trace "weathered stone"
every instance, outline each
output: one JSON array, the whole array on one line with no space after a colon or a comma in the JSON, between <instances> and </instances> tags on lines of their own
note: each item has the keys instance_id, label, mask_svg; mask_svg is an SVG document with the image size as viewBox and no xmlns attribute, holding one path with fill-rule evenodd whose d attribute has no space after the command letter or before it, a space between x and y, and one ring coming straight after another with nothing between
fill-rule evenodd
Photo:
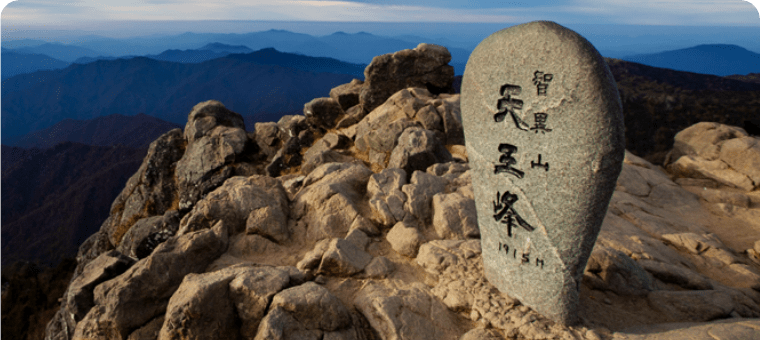
<instances>
[{"instance_id":1,"label":"weathered stone","mask_svg":"<svg viewBox=\"0 0 760 340\"><path fill-rule=\"evenodd\" d=\"M256 142L261 150L270 158L274 156L278 149L278 145L281 140L280 137L280 130L277 124L273 122L268 122L264 123L255 123Z\"/></svg>"},{"instance_id":2,"label":"weathered stone","mask_svg":"<svg viewBox=\"0 0 760 340\"><path fill-rule=\"evenodd\" d=\"M177 233L179 225L179 213L175 210L169 210L162 216L156 216L140 219L127 231L117 249L122 253L137 259L141 259L147 257L158 245Z\"/></svg>"},{"instance_id":3,"label":"weathered stone","mask_svg":"<svg viewBox=\"0 0 760 340\"><path fill-rule=\"evenodd\" d=\"M365 273L367 277L381 279L386 277L392 273L396 268L394 263L384 256L376 256L365 268Z\"/></svg>"},{"instance_id":4,"label":"weathered stone","mask_svg":"<svg viewBox=\"0 0 760 340\"><path fill-rule=\"evenodd\" d=\"M393 168L403 168L409 175L416 170L423 171L433 164L448 162L452 160L451 154L441 143L432 131L417 127L409 127L399 136L396 146L391 153L388 163L388 167Z\"/></svg>"},{"instance_id":5,"label":"weathered stone","mask_svg":"<svg viewBox=\"0 0 760 340\"><path fill-rule=\"evenodd\" d=\"M352 316L338 299L326 289L312 282L308 282L302 285L287 289L277 294L273 299L267 315L262 321L255 338L257 340L271 339L278 340L295 339L356 340L364 338L352 324Z\"/></svg>"},{"instance_id":6,"label":"weathered stone","mask_svg":"<svg viewBox=\"0 0 760 340\"><path fill-rule=\"evenodd\" d=\"M747 136L747 132L740 128L712 122L700 122L689 127L677 133L674 138L673 150L669 158L673 161L677 160L682 156L698 156L708 161L718 159L720 155L720 149L719 145L722 141Z\"/></svg>"},{"instance_id":7,"label":"weathered stone","mask_svg":"<svg viewBox=\"0 0 760 340\"><path fill-rule=\"evenodd\" d=\"M243 233L232 236L227 254L228 255L241 258L249 258L253 256L265 255L277 252L282 250L282 247L270 239L256 234L246 234Z\"/></svg>"},{"instance_id":8,"label":"weathered stone","mask_svg":"<svg viewBox=\"0 0 760 340\"><path fill-rule=\"evenodd\" d=\"M71 283L66 293L66 305L69 312L73 314L74 319L78 321L84 317L94 305L94 299L93 290L98 284L111 279L121 274L134 264L134 260L113 250L101 255L86 265L81 275L77 276Z\"/></svg>"},{"instance_id":9,"label":"weathered stone","mask_svg":"<svg viewBox=\"0 0 760 340\"><path fill-rule=\"evenodd\" d=\"M334 134L327 134L326 136L318 141L306 151L301 169L301 173L305 175L308 174L320 165L333 162L345 163L357 160L353 157L349 156L333 150L343 145L348 142Z\"/></svg>"},{"instance_id":10,"label":"weathered stone","mask_svg":"<svg viewBox=\"0 0 760 340\"><path fill-rule=\"evenodd\" d=\"M420 245L425 241L424 237L415 226L402 222L398 222L388 233L386 237L392 248L398 253L412 258L416 257Z\"/></svg>"},{"instance_id":11,"label":"weathered stone","mask_svg":"<svg viewBox=\"0 0 760 340\"><path fill-rule=\"evenodd\" d=\"M324 129L331 129L335 127L339 120L345 113L338 101L332 98L326 97L324 98L316 98L305 104L303 111L307 123L313 126Z\"/></svg>"},{"instance_id":12,"label":"weathered stone","mask_svg":"<svg viewBox=\"0 0 760 340\"><path fill-rule=\"evenodd\" d=\"M651 260L639 260L638 263L655 277L663 282L675 284L687 289L698 290L709 290L713 289L713 285L708 279L697 273L689 269L666 263L659 262Z\"/></svg>"},{"instance_id":13,"label":"weathered stone","mask_svg":"<svg viewBox=\"0 0 760 340\"><path fill-rule=\"evenodd\" d=\"M760 186L760 143L757 138L751 137L743 137L728 140L720 144L720 159L726 163L738 172L743 174L750 178L756 187Z\"/></svg>"},{"instance_id":14,"label":"weathered stone","mask_svg":"<svg viewBox=\"0 0 760 340\"><path fill-rule=\"evenodd\" d=\"M407 177L406 173L403 169L393 168L388 168L379 173L371 175L367 187L367 191L370 197L368 202L373 213L375 220L383 225L388 226L394 225L397 222L403 220L405 215L404 206L406 199L406 194L400 190L407 182Z\"/></svg>"},{"instance_id":15,"label":"weathered stone","mask_svg":"<svg viewBox=\"0 0 760 340\"><path fill-rule=\"evenodd\" d=\"M720 291L710 290L698 290L694 291L654 291L648 294L649 305L673 319L669 321L682 322L708 321L727 317L734 309L734 303L729 295Z\"/></svg>"},{"instance_id":16,"label":"weathered stone","mask_svg":"<svg viewBox=\"0 0 760 340\"><path fill-rule=\"evenodd\" d=\"M318 272L339 276L349 276L362 271L371 260L372 256L352 242L344 239L333 239L328 245L322 257Z\"/></svg>"},{"instance_id":17,"label":"weathered stone","mask_svg":"<svg viewBox=\"0 0 760 340\"><path fill-rule=\"evenodd\" d=\"M410 183L402 186L402 190L406 195L407 199L404 208L407 212L414 216L421 221L424 222L430 219L432 210L432 200L435 195L444 191L446 183L445 179L420 171L413 171Z\"/></svg>"},{"instance_id":18,"label":"weathered stone","mask_svg":"<svg viewBox=\"0 0 760 340\"><path fill-rule=\"evenodd\" d=\"M753 320L740 318L736 319L732 318L724 320L718 320L706 323L666 323L654 325L646 325L628 328L624 331L614 333L613 340L680 340L684 339L697 340L751 339L760 338L760 320Z\"/></svg>"},{"instance_id":19,"label":"weathered stone","mask_svg":"<svg viewBox=\"0 0 760 340\"><path fill-rule=\"evenodd\" d=\"M119 245L123 236L135 222L141 218L162 214L169 209L176 209L175 205L178 197L175 175L177 163L183 156L185 149L185 142L181 129L175 129L166 133L150 144L146 157L137 172L130 178L122 191L112 204L109 218L101 225L101 231L108 235L110 243L115 246Z\"/></svg>"},{"instance_id":20,"label":"weathered stone","mask_svg":"<svg viewBox=\"0 0 760 340\"><path fill-rule=\"evenodd\" d=\"M739 188L750 192L754 187L752 180L748 177L730 168L727 164L720 160L707 160L697 157L686 155L681 157L675 162L670 164L668 168L675 176L710 179L724 185Z\"/></svg>"},{"instance_id":21,"label":"weathered stone","mask_svg":"<svg viewBox=\"0 0 760 340\"><path fill-rule=\"evenodd\" d=\"M193 210L183 217L180 223L179 235L209 227L218 220L222 220L229 228L231 233L238 233L246 230L247 220L253 211L270 206L275 216L288 216L289 210L287 195L279 181L271 177L255 175L251 177L234 177L229 179L220 187L210 193L194 206ZM254 219L259 216L254 214Z\"/></svg>"},{"instance_id":22,"label":"weathered stone","mask_svg":"<svg viewBox=\"0 0 760 340\"><path fill-rule=\"evenodd\" d=\"M164 313L169 299L179 286L182 280L187 274L201 272L209 264L226 250L228 242L227 229L221 221L211 229L207 229L172 238L160 245L149 257L138 262L117 278L104 282L95 287L94 296L95 305L81 322L77 324L74 338L97 338L102 334L111 334L112 338L123 339L127 337L130 331L145 324L152 319Z\"/></svg>"},{"instance_id":23,"label":"weathered stone","mask_svg":"<svg viewBox=\"0 0 760 340\"><path fill-rule=\"evenodd\" d=\"M602 246L596 246L592 252L586 268L587 272L586 276L591 286L596 289L613 291L619 295L628 296L646 296L650 291L654 290L654 281L651 276L634 261L629 257L617 250Z\"/></svg>"},{"instance_id":24,"label":"weathered stone","mask_svg":"<svg viewBox=\"0 0 760 340\"><path fill-rule=\"evenodd\" d=\"M427 272L434 275L438 275L444 271L449 267L458 264L458 257L449 250L449 249L457 247L464 242L460 240L433 240L422 245L419 250L416 260L417 264L424 268Z\"/></svg>"},{"instance_id":25,"label":"weathered stone","mask_svg":"<svg viewBox=\"0 0 760 340\"><path fill-rule=\"evenodd\" d=\"M423 127L428 130L436 130L443 131L443 123L440 116L438 112L433 105L427 105L421 109L417 112L415 118L421 122Z\"/></svg>"},{"instance_id":26,"label":"weathered stone","mask_svg":"<svg viewBox=\"0 0 760 340\"><path fill-rule=\"evenodd\" d=\"M130 334L127 340L157 339L164 322L164 316L162 315L155 318L149 322L145 325L139 328Z\"/></svg>"},{"instance_id":27,"label":"weathered stone","mask_svg":"<svg viewBox=\"0 0 760 340\"><path fill-rule=\"evenodd\" d=\"M358 104L359 104L359 96L361 93L364 83L364 81L357 79L353 79L350 83L344 84L331 89L330 93L330 97L339 103L343 110L346 111L350 108Z\"/></svg>"},{"instance_id":28,"label":"weathered stone","mask_svg":"<svg viewBox=\"0 0 760 340\"><path fill-rule=\"evenodd\" d=\"M306 237L312 240L318 240L330 237L344 237L356 220L365 218L359 214L358 203L362 198L372 171L362 164L356 163L327 163L318 167L305 178L303 187L293 199L292 210L292 217L304 221L308 226Z\"/></svg>"},{"instance_id":29,"label":"weathered stone","mask_svg":"<svg viewBox=\"0 0 760 340\"><path fill-rule=\"evenodd\" d=\"M244 338L249 339L253 338L256 334L261 320L265 315L267 309L274 295L286 288L290 281L290 277L288 273L282 270L268 267L259 267L250 269L240 273L229 283L230 295L234 303L238 315L242 322L240 333Z\"/></svg>"},{"instance_id":30,"label":"weathered stone","mask_svg":"<svg viewBox=\"0 0 760 340\"><path fill-rule=\"evenodd\" d=\"M581 277L599 231L624 158L624 132L622 107L615 82L603 58L588 41L576 33L552 22L538 21L512 27L493 34L480 43L471 55L463 78L461 100L463 122L481 233L486 276L496 287L550 318L563 323L575 323Z\"/></svg>"},{"instance_id":31,"label":"weathered stone","mask_svg":"<svg viewBox=\"0 0 760 340\"><path fill-rule=\"evenodd\" d=\"M114 249L114 246L111 244L107 232L99 231L93 234L84 241L79 248L76 257L78 265L75 271L74 275L80 275L87 264L102 254Z\"/></svg>"},{"instance_id":32,"label":"weathered stone","mask_svg":"<svg viewBox=\"0 0 760 340\"><path fill-rule=\"evenodd\" d=\"M371 325L379 334L382 339L397 340L426 339L443 339L454 338L458 336L454 329L455 316L437 299L427 293L423 286L406 289L389 289L376 284L368 284L359 292L354 300L355 305L367 319Z\"/></svg>"},{"instance_id":33,"label":"weathered stone","mask_svg":"<svg viewBox=\"0 0 760 340\"><path fill-rule=\"evenodd\" d=\"M206 134L189 143L186 152L177 163L176 174L180 192L179 205L180 210L186 210L193 206L201 196L222 184L224 180L232 175L231 169L224 166L235 161L237 156L243 152L247 141L247 135L244 129L235 127L217 126Z\"/></svg>"},{"instance_id":34,"label":"weathered stone","mask_svg":"<svg viewBox=\"0 0 760 340\"><path fill-rule=\"evenodd\" d=\"M453 67L448 65L451 55L445 47L422 43L415 48L375 57L365 70L365 82L360 97L361 104L365 112L370 112L383 103L392 95L398 91L410 87L423 87L435 93L449 92L453 83L454 73Z\"/></svg>"},{"instance_id":35,"label":"weathered stone","mask_svg":"<svg viewBox=\"0 0 760 340\"><path fill-rule=\"evenodd\" d=\"M380 106L368 113L356 126L355 142L358 149L363 151L368 148L363 140L365 135L374 130L377 130L400 119L409 119L414 116L416 112L426 105L426 101L422 99L415 97L411 89L405 88L395 93L386 101Z\"/></svg>"},{"instance_id":36,"label":"weathered stone","mask_svg":"<svg viewBox=\"0 0 760 340\"><path fill-rule=\"evenodd\" d=\"M237 328L235 307L230 296L229 284L237 275L236 270L228 268L216 272L197 274L191 273L185 276L178 288L171 297L166 308L165 319L158 338L162 340L177 339L240 339L240 333Z\"/></svg>"},{"instance_id":37,"label":"weathered stone","mask_svg":"<svg viewBox=\"0 0 760 340\"><path fill-rule=\"evenodd\" d=\"M296 268L302 270L308 270L317 268L321 261L322 257L328 246L330 242L330 239L323 239L316 243L313 249L306 253L302 259L302 260L297 263Z\"/></svg>"},{"instance_id":38,"label":"weathered stone","mask_svg":"<svg viewBox=\"0 0 760 340\"><path fill-rule=\"evenodd\" d=\"M245 125L242 116L227 109L221 102L214 100L202 102L195 105L188 116L188 121L185 127L185 138L188 143L192 143L198 139L209 134L212 130L218 126L237 128L245 130Z\"/></svg>"},{"instance_id":39,"label":"weathered stone","mask_svg":"<svg viewBox=\"0 0 760 340\"><path fill-rule=\"evenodd\" d=\"M459 102L459 97L457 96L454 101L445 101L435 109L437 110L442 120L445 137L444 144L451 144L464 145L464 134L462 124L462 120Z\"/></svg>"},{"instance_id":40,"label":"weathered stone","mask_svg":"<svg viewBox=\"0 0 760 340\"><path fill-rule=\"evenodd\" d=\"M503 340L504 338L499 333L492 329L476 328L468 332L463 335L459 340Z\"/></svg>"},{"instance_id":41,"label":"weathered stone","mask_svg":"<svg viewBox=\"0 0 760 340\"><path fill-rule=\"evenodd\" d=\"M286 241L289 237L289 231L287 227L287 211L269 206L265 206L251 211L246 221L246 233L251 234L257 234L276 241L280 243Z\"/></svg>"},{"instance_id":42,"label":"weathered stone","mask_svg":"<svg viewBox=\"0 0 760 340\"><path fill-rule=\"evenodd\" d=\"M480 233L477 222L477 215L475 207L475 201L471 198L466 197L457 192L453 193L447 194L440 193L433 196L432 204L433 214L433 225L438 236L447 239L453 239L476 238L480 237Z\"/></svg>"}]
</instances>

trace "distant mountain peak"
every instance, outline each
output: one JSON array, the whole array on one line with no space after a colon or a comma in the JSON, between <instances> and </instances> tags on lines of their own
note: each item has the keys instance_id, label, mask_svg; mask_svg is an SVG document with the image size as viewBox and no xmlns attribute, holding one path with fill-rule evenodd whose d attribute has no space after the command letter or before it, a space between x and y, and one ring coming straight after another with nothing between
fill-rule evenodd
<instances>
[{"instance_id":1,"label":"distant mountain peak","mask_svg":"<svg viewBox=\"0 0 760 340\"><path fill-rule=\"evenodd\" d=\"M214 43L209 43L198 49L199 50L207 50L217 52L224 52L243 53L252 52L253 50L248 47L244 45L232 45L216 42L212 42Z\"/></svg>"},{"instance_id":2,"label":"distant mountain peak","mask_svg":"<svg viewBox=\"0 0 760 340\"><path fill-rule=\"evenodd\" d=\"M698 49L716 49L714 48L720 49L739 50L748 51L748 50L740 46L732 44L702 44L691 48Z\"/></svg>"},{"instance_id":3,"label":"distant mountain peak","mask_svg":"<svg viewBox=\"0 0 760 340\"><path fill-rule=\"evenodd\" d=\"M754 52L740 46L731 44L703 44L692 47L649 54L634 55L623 58L624 60L662 68L705 74L724 76L735 74L746 74L754 72L760 72L760 54Z\"/></svg>"}]
</instances>

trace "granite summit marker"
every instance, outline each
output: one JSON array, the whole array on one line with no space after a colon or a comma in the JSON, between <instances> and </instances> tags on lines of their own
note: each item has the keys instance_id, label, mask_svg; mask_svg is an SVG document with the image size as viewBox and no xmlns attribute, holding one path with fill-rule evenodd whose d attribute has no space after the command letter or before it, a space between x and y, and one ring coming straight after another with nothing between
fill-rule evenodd
<instances>
[{"instance_id":1,"label":"granite summit marker","mask_svg":"<svg viewBox=\"0 0 760 340\"><path fill-rule=\"evenodd\" d=\"M600 229L621 168L624 155L624 128L622 107L615 82L604 59L586 38L554 22L536 21L498 31L481 42L470 56L464 74L461 91L462 118L480 229L483 260L487 279L499 289L555 321L567 324L575 323L582 275Z\"/></svg>"}]
</instances>

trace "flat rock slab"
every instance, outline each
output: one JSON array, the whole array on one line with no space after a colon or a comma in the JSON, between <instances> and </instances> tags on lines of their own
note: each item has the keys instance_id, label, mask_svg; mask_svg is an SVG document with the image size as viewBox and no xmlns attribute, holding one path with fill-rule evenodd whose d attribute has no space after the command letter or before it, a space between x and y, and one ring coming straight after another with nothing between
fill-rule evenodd
<instances>
[{"instance_id":1,"label":"flat rock slab","mask_svg":"<svg viewBox=\"0 0 760 340\"><path fill-rule=\"evenodd\" d=\"M576 33L553 22L537 21L512 27L496 32L481 42L471 55L464 74L461 95L462 117L475 197L486 276L496 287L553 320L567 324L577 322L575 312L579 299L578 293L583 271L600 229L624 159L624 128L622 107L615 82L604 59L588 41Z\"/></svg>"},{"instance_id":2,"label":"flat rock slab","mask_svg":"<svg viewBox=\"0 0 760 340\"><path fill-rule=\"evenodd\" d=\"M613 333L613 340L679 340L683 339L696 340L718 340L741 339L760 339L760 319L742 319L738 318L705 323L680 323L640 326L620 332Z\"/></svg>"}]
</instances>

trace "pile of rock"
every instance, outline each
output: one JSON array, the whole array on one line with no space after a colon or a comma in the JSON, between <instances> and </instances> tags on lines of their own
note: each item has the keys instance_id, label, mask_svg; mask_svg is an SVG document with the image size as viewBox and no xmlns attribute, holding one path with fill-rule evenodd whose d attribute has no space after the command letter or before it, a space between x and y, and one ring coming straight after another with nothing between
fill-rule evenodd
<instances>
[{"instance_id":1,"label":"pile of rock","mask_svg":"<svg viewBox=\"0 0 760 340\"><path fill-rule=\"evenodd\" d=\"M114 202L109 219L79 248L78 266L57 314L47 327L47 339L485 339L501 339L507 337L581 339L636 338L632 333L618 332L629 326L644 326L664 322L704 322L727 318L726 332L757 332L757 326L741 318L760 317L760 267L737 249L748 249L741 239L726 240L715 224L736 225L748 237L751 222L726 211L739 208L758 213L757 201L718 210L672 181L664 170L628 153L607 216L582 281L580 325L567 326L551 321L498 290L485 279L472 184L462 132L458 96L447 93L453 79L446 49L424 44L414 49L375 58L365 72L366 82L355 81L332 90L330 98L317 99L305 105L304 116L283 117L279 122L257 124L255 133L246 134L240 116L214 100L194 106L184 131L172 130L152 143L143 164ZM707 334L708 329L688 328L692 332Z\"/></svg>"}]
</instances>

